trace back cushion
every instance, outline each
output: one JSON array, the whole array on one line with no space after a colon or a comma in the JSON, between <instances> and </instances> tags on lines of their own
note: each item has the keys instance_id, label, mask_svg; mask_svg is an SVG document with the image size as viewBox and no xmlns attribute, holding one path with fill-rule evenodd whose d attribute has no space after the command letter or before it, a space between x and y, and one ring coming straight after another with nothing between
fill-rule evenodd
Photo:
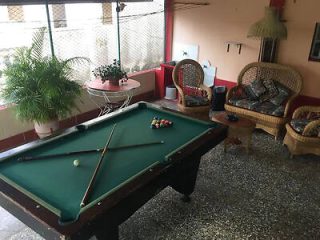
<instances>
[{"instance_id":1,"label":"back cushion","mask_svg":"<svg viewBox=\"0 0 320 240\"><path fill-rule=\"evenodd\" d=\"M250 86L252 91L256 96L258 98L264 94L267 90L265 86L263 85L262 81L263 80L257 79L252 82L251 82L249 86Z\"/></svg>"},{"instance_id":2,"label":"back cushion","mask_svg":"<svg viewBox=\"0 0 320 240\"><path fill-rule=\"evenodd\" d=\"M191 96L195 96L208 97L207 94L208 93L204 90L203 89L192 86L184 86L183 91L185 95Z\"/></svg>"},{"instance_id":3,"label":"back cushion","mask_svg":"<svg viewBox=\"0 0 320 240\"><path fill-rule=\"evenodd\" d=\"M291 92L288 88L280 83L276 83L277 88L278 92L278 94L269 100L272 103L279 106L283 104L290 96Z\"/></svg>"}]
</instances>

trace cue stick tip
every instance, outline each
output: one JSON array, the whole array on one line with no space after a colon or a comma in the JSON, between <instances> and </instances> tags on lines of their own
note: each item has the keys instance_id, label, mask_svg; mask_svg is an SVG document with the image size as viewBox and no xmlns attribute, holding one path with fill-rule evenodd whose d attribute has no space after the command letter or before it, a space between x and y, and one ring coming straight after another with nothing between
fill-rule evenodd
<instances>
[{"instance_id":1,"label":"cue stick tip","mask_svg":"<svg viewBox=\"0 0 320 240\"><path fill-rule=\"evenodd\" d=\"M159 142L162 144L165 142L163 140Z\"/></svg>"}]
</instances>

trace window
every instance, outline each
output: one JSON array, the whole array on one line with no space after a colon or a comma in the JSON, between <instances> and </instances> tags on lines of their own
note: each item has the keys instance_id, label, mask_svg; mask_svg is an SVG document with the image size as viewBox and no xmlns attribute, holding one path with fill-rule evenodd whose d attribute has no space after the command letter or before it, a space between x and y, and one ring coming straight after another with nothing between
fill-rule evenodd
<instances>
[{"instance_id":1,"label":"window","mask_svg":"<svg viewBox=\"0 0 320 240\"><path fill-rule=\"evenodd\" d=\"M0 72L0 90L4 86L5 82L3 71L6 65L12 62L12 56L14 53L16 48L23 47L30 47L31 45L33 33L39 28L46 25L47 23L45 11L45 6L41 5L31 5L23 6L0 6ZM48 41L48 37L46 36L45 46L49 46ZM46 53L49 54L49 48L46 48ZM0 98L0 105L4 104L3 103Z\"/></svg>"},{"instance_id":2,"label":"window","mask_svg":"<svg viewBox=\"0 0 320 240\"><path fill-rule=\"evenodd\" d=\"M120 36L121 62L123 67L129 72L144 70L156 67L158 67L160 63L164 61L164 1L153 0L155 1L148 3L126 3L127 6L120 12Z\"/></svg>"},{"instance_id":3,"label":"window","mask_svg":"<svg viewBox=\"0 0 320 240\"><path fill-rule=\"evenodd\" d=\"M23 7L21 6L8 6L7 9L8 7L8 12L9 20L14 21L23 21L24 19Z\"/></svg>"},{"instance_id":4,"label":"window","mask_svg":"<svg viewBox=\"0 0 320 240\"><path fill-rule=\"evenodd\" d=\"M113 23L112 18L112 4L110 3L102 3L102 23L105 24L111 24Z\"/></svg>"},{"instance_id":5,"label":"window","mask_svg":"<svg viewBox=\"0 0 320 240\"><path fill-rule=\"evenodd\" d=\"M155 0L151 2L125 2L125 6L119 14L119 18L117 20L116 3L89 3L55 4L49 5L49 16L51 23L51 32L48 31L45 36L44 55L51 55L53 50L54 54L60 58L69 58L77 56L88 57L91 61L90 66L79 66L76 70L76 77L78 81L84 82L93 78L92 70L96 67L105 64L109 64L120 55L122 65L128 73L158 67L164 58L164 0ZM16 48L31 45L33 33L43 26L48 26L48 18L46 10L46 5L38 5L0 6L0 39L5 40L0 42L0 89L4 85L5 81L2 72L8 62L12 61L12 55ZM50 40L50 32L52 37L52 43ZM117 25L119 19L119 31ZM120 42L120 52L118 48Z\"/></svg>"},{"instance_id":6,"label":"window","mask_svg":"<svg viewBox=\"0 0 320 240\"><path fill-rule=\"evenodd\" d=\"M66 15L65 6L64 4L56 4L52 5L53 20L54 26L55 28L66 27L67 27Z\"/></svg>"}]
</instances>

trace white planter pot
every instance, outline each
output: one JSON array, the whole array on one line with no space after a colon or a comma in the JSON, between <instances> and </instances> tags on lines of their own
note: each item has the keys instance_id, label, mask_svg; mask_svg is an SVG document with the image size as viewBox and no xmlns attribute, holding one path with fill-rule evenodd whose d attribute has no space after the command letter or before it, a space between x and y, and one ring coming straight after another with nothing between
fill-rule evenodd
<instances>
[{"instance_id":1,"label":"white planter pot","mask_svg":"<svg viewBox=\"0 0 320 240\"><path fill-rule=\"evenodd\" d=\"M49 136L59 129L59 121L57 120L53 120L46 123L44 123L38 124L40 123L34 122L34 124L35 130L39 137L42 138Z\"/></svg>"}]
</instances>

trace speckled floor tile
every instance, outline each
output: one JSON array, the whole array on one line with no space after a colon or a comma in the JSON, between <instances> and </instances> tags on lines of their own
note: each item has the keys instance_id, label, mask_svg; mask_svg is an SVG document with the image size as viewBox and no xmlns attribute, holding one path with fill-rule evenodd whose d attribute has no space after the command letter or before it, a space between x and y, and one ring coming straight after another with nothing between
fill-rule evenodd
<instances>
[{"instance_id":1,"label":"speckled floor tile","mask_svg":"<svg viewBox=\"0 0 320 240\"><path fill-rule=\"evenodd\" d=\"M196 188L190 203L184 203L179 200L179 194L168 188L163 191L155 198L138 211L120 227L120 235L122 240L145 239L183 239L187 240L204 239L314 239L320 239L320 196L319 183L320 158L312 155L290 159L287 150L279 141L275 141L272 137L264 133L256 131L253 138L253 152L248 156L244 149L238 146L232 147L224 155L222 143L204 156L200 165Z\"/></svg>"}]
</instances>

